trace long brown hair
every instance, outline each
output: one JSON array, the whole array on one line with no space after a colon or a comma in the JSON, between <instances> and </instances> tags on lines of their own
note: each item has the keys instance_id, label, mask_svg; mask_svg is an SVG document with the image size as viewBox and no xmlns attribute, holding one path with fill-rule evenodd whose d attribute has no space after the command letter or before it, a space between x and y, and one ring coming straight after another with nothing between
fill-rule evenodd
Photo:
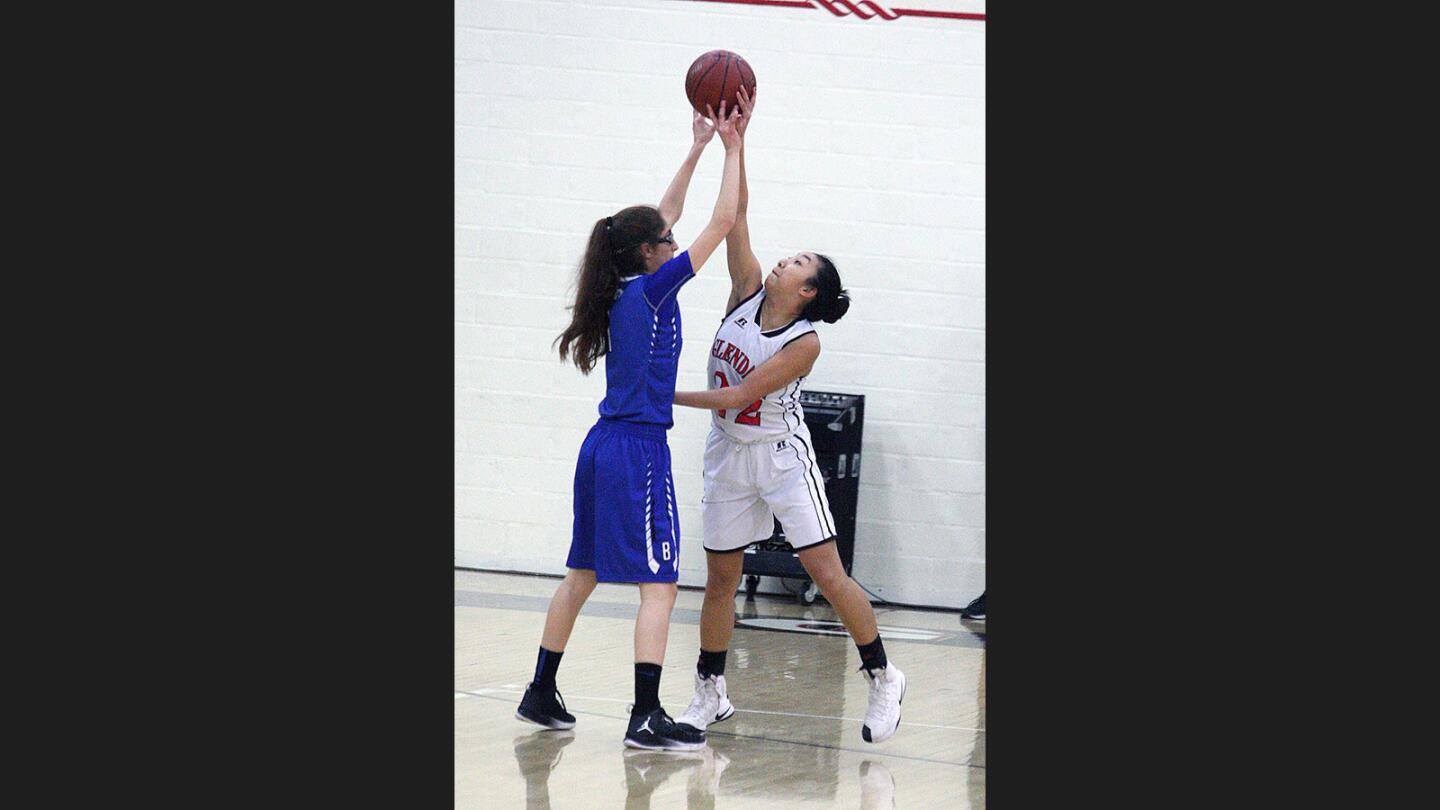
<instances>
[{"instance_id":1,"label":"long brown hair","mask_svg":"<svg viewBox=\"0 0 1440 810\"><path fill-rule=\"evenodd\" d=\"M575 303L569 308L572 312L572 321L557 339L561 361L571 359L583 374L588 375L600 358L608 352L609 314L617 296L621 277L646 272L639 247L658 238L666 225L657 208L650 206L631 206L595 223L578 270Z\"/></svg>"}]
</instances>

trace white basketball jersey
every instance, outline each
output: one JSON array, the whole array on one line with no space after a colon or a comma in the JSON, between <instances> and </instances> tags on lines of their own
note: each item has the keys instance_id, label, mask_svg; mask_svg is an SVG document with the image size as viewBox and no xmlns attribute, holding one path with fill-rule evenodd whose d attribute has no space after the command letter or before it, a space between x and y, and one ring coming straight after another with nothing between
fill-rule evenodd
<instances>
[{"instance_id":1,"label":"white basketball jersey","mask_svg":"<svg viewBox=\"0 0 1440 810\"><path fill-rule=\"evenodd\" d=\"M740 385L746 376L794 340L816 330L808 320L800 318L783 327L766 332L761 332L760 315L766 296L762 285L761 289L741 303L723 319L713 343L708 364L708 388L713 389ZM712 411L713 426L733 439L746 443L787 436L806 429L798 396L802 377L780 390L767 393L763 398L740 408Z\"/></svg>"}]
</instances>

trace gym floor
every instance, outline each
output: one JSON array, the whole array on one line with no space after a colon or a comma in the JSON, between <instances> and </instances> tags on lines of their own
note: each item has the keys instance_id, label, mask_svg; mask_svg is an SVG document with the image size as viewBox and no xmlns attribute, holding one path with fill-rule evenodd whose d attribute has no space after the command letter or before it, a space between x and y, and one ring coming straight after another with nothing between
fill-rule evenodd
<instances>
[{"instance_id":1,"label":"gym floor","mask_svg":"<svg viewBox=\"0 0 1440 810\"><path fill-rule=\"evenodd\" d=\"M857 649L823 598L808 606L795 597L736 594L736 628L724 672L736 715L710 728L706 749L683 753L638 751L621 744L633 695L633 621L639 601L635 585L599 584L580 614L557 676L560 693L578 725L571 731L546 730L516 719L513 714L533 670L545 612L559 578L459 570L455 571L455 802L457 808L983 808L985 804L985 625L949 612L875 606L887 655L908 676L901 723L893 738L875 745L862 741L860 730L868 702ZM701 591L681 588L672 617L660 693L663 706L675 717L690 703L698 647Z\"/></svg>"}]
</instances>

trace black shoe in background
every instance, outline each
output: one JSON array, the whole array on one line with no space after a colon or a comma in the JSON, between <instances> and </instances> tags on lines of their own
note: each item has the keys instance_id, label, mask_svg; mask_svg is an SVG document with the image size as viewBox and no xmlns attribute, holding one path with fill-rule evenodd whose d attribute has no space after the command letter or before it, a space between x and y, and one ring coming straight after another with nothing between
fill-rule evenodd
<instances>
[{"instance_id":1,"label":"black shoe in background","mask_svg":"<svg viewBox=\"0 0 1440 810\"><path fill-rule=\"evenodd\" d=\"M986 620L985 594L983 591L982 594L974 600L965 608L961 611L961 618L975 620Z\"/></svg>"},{"instance_id":2,"label":"black shoe in background","mask_svg":"<svg viewBox=\"0 0 1440 810\"><path fill-rule=\"evenodd\" d=\"M576 723L575 717L566 711L558 689L542 690L532 682L527 688L515 716L519 719L552 729L572 729Z\"/></svg>"}]
</instances>

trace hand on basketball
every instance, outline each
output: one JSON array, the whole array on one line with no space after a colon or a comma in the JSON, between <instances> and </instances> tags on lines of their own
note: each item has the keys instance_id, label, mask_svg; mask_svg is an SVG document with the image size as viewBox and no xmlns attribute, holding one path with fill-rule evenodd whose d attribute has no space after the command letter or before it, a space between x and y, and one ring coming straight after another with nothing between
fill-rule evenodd
<instances>
[{"instance_id":1,"label":"hand on basketball","mask_svg":"<svg viewBox=\"0 0 1440 810\"><path fill-rule=\"evenodd\" d=\"M743 138L748 127L749 122L753 114L754 102L754 98L748 93L743 85L739 89L738 97L739 101L738 106L741 111L736 127L743 140Z\"/></svg>"},{"instance_id":2,"label":"hand on basketball","mask_svg":"<svg viewBox=\"0 0 1440 810\"><path fill-rule=\"evenodd\" d=\"M705 144L713 137L715 130L715 125L712 121L708 120L700 113L696 111L693 116L692 127L695 144Z\"/></svg>"},{"instance_id":3,"label":"hand on basketball","mask_svg":"<svg viewBox=\"0 0 1440 810\"><path fill-rule=\"evenodd\" d=\"M741 136L737 128L737 122L741 112L738 106L726 114L726 102L722 100L720 115L715 116L712 108L707 104L707 110L715 121L715 128L725 146L727 151L737 148L741 145Z\"/></svg>"}]
</instances>

